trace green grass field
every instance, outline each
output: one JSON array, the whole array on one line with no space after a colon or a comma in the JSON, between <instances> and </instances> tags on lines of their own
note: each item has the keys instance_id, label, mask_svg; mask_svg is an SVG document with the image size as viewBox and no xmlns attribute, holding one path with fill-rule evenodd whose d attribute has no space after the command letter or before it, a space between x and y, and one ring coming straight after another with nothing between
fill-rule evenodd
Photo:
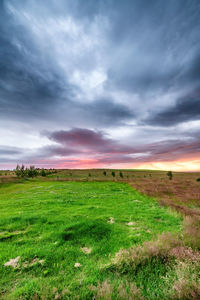
<instances>
[{"instance_id":1,"label":"green grass field","mask_svg":"<svg viewBox=\"0 0 200 300\"><path fill-rule=\"evenodd\" d=\"M117 288L126 282L126 274L122 279L114 268L112 271L112 261L118 251L136 245L141 245L144 241L155 239L157 235L163 232L180 232L182 224L182 218L177 214L164 207L160 207L156 201L132 189L128 184L112 182L50 182L28 181L23 183L13 184L15 183L2 184L0 188L0 292L2 299L92 299L97 294L95 299L104 298L101 294L101 290L110 289L109 282L114 283L116 291L112 293L112 297L107 299L116 299ZM157 295L162 296L162 282L161 278L166 272L166 266L160 259L152 263L145 265L134 273L134 279L145 299L156 299ZM15 268L11 266L4 266L4 264L17 257ZM131 292L131 286L125 288L127 293ZM97 293L96 286L100 286Z\"/></svg>"}]
</instances>

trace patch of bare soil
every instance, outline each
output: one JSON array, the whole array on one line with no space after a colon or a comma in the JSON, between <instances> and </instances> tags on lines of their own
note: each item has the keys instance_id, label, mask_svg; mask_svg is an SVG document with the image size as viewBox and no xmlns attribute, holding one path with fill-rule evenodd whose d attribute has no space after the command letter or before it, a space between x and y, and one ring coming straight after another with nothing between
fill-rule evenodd
<instances>
[{"instance_id":1,"label":"patch of bare soil","mask_svg":"<svg viewBox=\"0 0 200 300\"><path fill-rule=\"evenodd\" d=\"M90 254L92 250L91 248L83 247L81 249L83 253L88 254Z\"/></svg>"},{"instance_id":2,"label":"patch of bare soil","mask_svg":"<svg viewBox=\"0 0 200 300\"><path fill-rule=\"evenodd\" d=\"M9 266L15 268L19 267L19 264L18 263L20 259L20 256L15 257L17 258L11 259L3 265L6 267Z\"/></svg>"}]
</instances>

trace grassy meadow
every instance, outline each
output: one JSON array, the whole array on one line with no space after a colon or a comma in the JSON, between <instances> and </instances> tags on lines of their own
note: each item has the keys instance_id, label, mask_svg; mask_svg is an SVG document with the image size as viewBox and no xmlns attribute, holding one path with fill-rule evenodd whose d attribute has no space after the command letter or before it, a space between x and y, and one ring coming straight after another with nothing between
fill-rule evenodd
<instances>
[{"instance_id":1,"label":"grassy meadow","mask_svg":"<svg viewBox=\"0 0 200 300\"><path fill-rule=\"evenodd\" d=\"M176 173L170 181L165 172L116 170L62 170L48 176L28 180L16 179L13 173L1 174L2 182L0 186L0 298L5 299L184 299L199 299L200 293L200 221L199 198L200 182L195 181L199 174ZM187 187L195 186L190 198L187 193ZM181 185L186 196L182 200L179 192Z\"/></svg>"}]
</instances>

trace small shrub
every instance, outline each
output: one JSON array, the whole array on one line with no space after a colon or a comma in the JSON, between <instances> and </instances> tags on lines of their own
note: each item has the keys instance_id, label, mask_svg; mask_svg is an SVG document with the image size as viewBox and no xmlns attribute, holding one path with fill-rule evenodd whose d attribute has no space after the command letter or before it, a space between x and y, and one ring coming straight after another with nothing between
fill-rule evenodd
<instances>
[{"instance_id":1,"label":"small shrub","mask_svg":"<svg viewBox=\"0 0 200 300\"><path fill-rule=\"evenodd\" d=\"M169 176L169 180L172 180L173 176L172 172L170 171L168 172L167 173L168 178Z\"/></svg>"},{"instance_id":2,"label":"small shrub","mask_svg":"<svg viewBox=\"0 0 200 300\"><path fill-rule=\"evenodd\" d=\"M46 173L44 169L42 169L40 173L41 176L45 177L46 175Z\"/></svg>"},{"instance_id":3,"label":"small shrub","mask_svg":"<svg viewBox=\"0 0 200 300\"><path fill-rule=\"evenodd\" d=\"M19 165L17 165L15 171L17 177L20 177L21 175L21 169Z\"/></svg>"},{"instance_id":4,"label":"small shrub","mask_svg":"<svg viewBox=\"0 0 200 300\"><path fill-rule=\"evenodd\" d=\"M200 182L200 177L195 180L198 182Z\"/></svg>"},{"instance_id":5,"label":"small shrub","mask_svg":"<svg viewBox=\"0 0 200 300\"><path fill-rule=\"evenodd\" d=\"M32 178L38 176L38 172L35 168L34 166L30 166L29 170L28 168L26 168L26 172L29 178L30 177Z\"/></svg>"},{"instance_id":6,"label":"small shrub","mask_svg":"<svg viewBox=\"0 0 200 300\"><path fill-rule=\"evenodd\" d=\"M105 177L107 175L106 171L104 171L103 174Z\"/></svg>"},{"instance_id":7,"label":"small shrub","mask_svg":"<svg viewBox=\"0 0 200 300\"><path fill-rule=\"evenodd\" d=\"M91 177L91 173L89 173L88 176Z\"/></svg>"},{"instance_id":8,"label":"small shrub","mask_svg":"<svg viewBox=\"0 0 200 300\"><path fill-rule=\"evenodd\" d=\"M112 171L112 176L115 177L115 173L116 172Z\"/></svg>"},{"instance_id":9,"label":"small shrub","mask_svg":"<svg viewBox=\"0 0 200 300\"><path fill-rule=\"evenodd\" d=\"M123 177L123 173L121 171L120 174L119 174L122 179Z\"/></svg>"}]
</instances>

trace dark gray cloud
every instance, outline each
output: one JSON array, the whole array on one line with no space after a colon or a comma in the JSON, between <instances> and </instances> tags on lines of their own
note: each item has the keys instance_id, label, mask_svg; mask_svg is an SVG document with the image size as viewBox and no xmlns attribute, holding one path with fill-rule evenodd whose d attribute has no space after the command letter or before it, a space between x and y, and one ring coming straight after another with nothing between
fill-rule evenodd
<instances>
[{"instance_id":1,"label":"dark gray cloud","mask_svg":"<svg viewBox=\"0 0 200 300\"><path fill-rule=\"evenodd\" d=\"M39 8L34 1L30 2L30 6L24 5L24 12L22 2L12 1L5 1L1 3L1 10L0 41L1 45L0 54L0 113L3 118L12 118L25 121L50 119L54 122L64 121L66 123L66 119L70 118L69 126L73 125L72 119L76 118L82 120L82 126L84 121L90 125L98 124L102 122L108 125L116 124L134 116L125 105L116 103L110 98L99 100L99 97L88 103L86 98L85 103L77 101L77 93L80 93L80 87L76 84L70 81L70 66L66 76L56 57L51 58L51 49L47 46L44 54L44 49L37 45L37 41L34 36L23 23L19 23L19 18L14 14L21 13L23 17L26 12L30 14L32 13L31 9L33 8L37 11L36 19L39 25L45 13L49 13L51 18L55 18L55 24L59 21L58 16L62 15L63 11L58 9L58 15L54 14L53 7L62 8L64 4L59 5L55 5L54 1L50 1L50 8L52 4L52 10L45 5L44 10L40 15ZM66 37L62 37L64 40L64 44L68 42L66 33ZM70 60L70 56L65 58ZM87 65L91 62L88 60ZM31 21L25 19L26 22ZM13 6L15 10L12 11Z\"/></svg>"},{"instance_id":2,"label":"dark gray cloud","mask_svg":"<svg viewBox=\"0 0 200 300\"><path fill-rule=\"evenodd\" d=\"M199 82L199 51L200 45L198 35L200 28L200 24L199 20L200 14L200 7L198 1L167 1L163 3L163 1L132 1L132 5L128 5L128 1L117 1L118 9L113 13L115 22L113 25L113 30L111 39L116 47L116 64L111 65L109 72L109 83L126 90L137 92L144 94L162 92L166 92L169 88L178 89L182 88L182 84L193 85L195 80Z\"/></svg>"},{"instance_id":3,"label":"dark gray cloud","mask_svg":"<svg viewBox=\"0 0 200 300\"><path fill-rule=\"evenodd\" d=\"M197 90L190 94L178 99L174 106L170 107L162 112L160 112L154 115L153 111L152 114L147 122L150 124L154 125L165 126L172 126L178 123L185 122L193 120L199 120L200 118L200 90Z\"/></svg>"},{"instance_id":4,"label":"dark gray cloud","mask_svg":"<svg viewBox=\"0 0 200 300\"><path fill-rule=\"evenodd\" d=\"M0 156L6 156L15 155L22 154L23 152L23 150L16 147L2 146L0 146Z\"/></svg>"}]
</instances>

